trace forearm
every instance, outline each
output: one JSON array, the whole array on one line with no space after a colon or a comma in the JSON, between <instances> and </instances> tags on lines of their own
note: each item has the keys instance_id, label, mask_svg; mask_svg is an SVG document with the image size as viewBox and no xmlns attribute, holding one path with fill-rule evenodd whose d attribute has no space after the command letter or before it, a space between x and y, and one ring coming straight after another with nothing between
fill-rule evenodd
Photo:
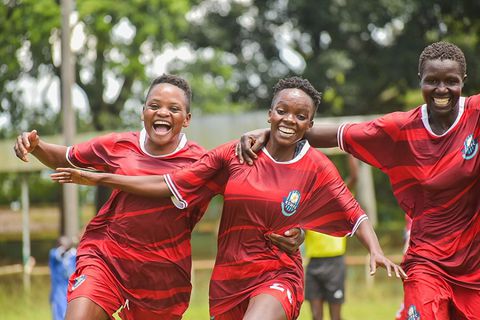
<instances>
[{"instance_id":1,"label":"forearm","mask_svg":"<svg viewBox=\"0 0 480 320\"><path fill-rule=\"evenodd\" d=\"M370 254L374 253L378 253L383 255L383 251L380 246L378 239L371 224L370 224L369 220L364 220L359 226L355 233L356 236L369 252Z\"/></svg>"},{"instance_id":2,"label":"forearm","mask_svg":"<svg viewBox=\"0 0 480 320\"><path fill-rule=\"evenodd\" d=\"M163 175L139 176L130 176L106 173L96 173L98 176L97 184L124 191L130 193L148 197L152 197L156 198L163 197L167 197L171 196L170 190L165 182Z\"/></svg>"},{"instance_id":3,"label":"forearm","mask_svg":"<svg viewBox=\"0 0 480 320\"><path fill-rule=\"evenodd\" d=\"M316 148L325 148L334 147L338 146L337 137L338 125L332 125L323 124L319 125L315 125L306 132L305 137L312 146Z\"/></svg>"},{"instance_id":4,"label":"forearm","mask_svg":"<svg viewBox=\"0 0 480 320\"><path fill-rule=\"evenodd\" d=\"M48 143L41 141L39 143L31 153L34 156L41 162L48 167L54 169L60 167L71 167L70 163L66 159L67 146L65 146Z\"/></svg>"}]
</instances>

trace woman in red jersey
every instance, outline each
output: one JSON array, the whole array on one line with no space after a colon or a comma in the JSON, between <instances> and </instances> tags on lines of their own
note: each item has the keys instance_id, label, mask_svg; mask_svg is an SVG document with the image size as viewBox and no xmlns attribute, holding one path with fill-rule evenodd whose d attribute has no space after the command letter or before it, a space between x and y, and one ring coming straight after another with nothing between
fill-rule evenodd
<instances>
[{"instance_id":1,"label":"woman in red jersey","mask_svg":"<svg viewBox=\"0 0 480 320\"><path fill-rule=\"evenodd\" d=\"M68 305L66 319L113 319L113 313L118 312L122 319L180 319L187 307L190 299L191 246L190 242L192 229L202 216L213 193L210 189L205 189L204 200L180 212L168 199L155 199L114 190L109 199L87 226L78 248L76 271L70 280L68 291ZM191 88L184 79L171 75L164 75L155 79L150 86L142 112L144 127L140 132L115 133L103 136L69 147L47 143L40 139L35 130L19 135L15 148L17 156L25 162L27 154L31 153L46 165L52 168L63 166L89 168L124 175L135 175L164 174L186 166L197 160L205 153L205 149L193 142L188 141L181 129L188 126L191 118L190 110Z\"/></svg>"},{"instance_id":2,"label":"woman in red jersey","mask_svg":"<svg viewBox=\"0 0 480 320\"><path fill-rule=\"evenodd\" d=\"M75 169L59 169L58 173L52 174L52 179L62 183L99 184L122 189L127 192L138 193L154 197L171 197L177 207L185 209L203 200L201 190L210 187L213 178L220 174L227 179L221 192L224 196L224 204L218 237L218 251L210 286L210 313L214 320L262 319L271 320L296 319L303 301L303 271L300 253L286 254L271 245L265 234L280 232L296 226L337 236L356 235L371 253L371 273L375 272L377 266L385 266L391 276L392 269L399 278L404 272L384 256L374 232L366 216L346 187L333 164L320 152L310 147L303 136L313 123L312 119L320 101L320 95L307 80L296 77L279 80L274 90L274 96L267 120L271 123L271 138L253 166L242 165L235 157L236 140L225 144L209 152L190 167L162 176L129 177L104 173L83 172Z\"/></svg>"},{"instance_id":3,"label":"woman in red jersey","mask_svg":"<svg viewBox=\"0 0 480 320\"><path fill-rule=\"evenodd\" d=\"M315 127L307 133L308 141L316 147L330 147L337 146L358 158L380 169L389 176L394 194L405 213L412 219L409 245L403 260L403 266L409 277L404 282L404 309L401 320L435 319L440 320L459 319L480 320L480 159L479 148L480 124L480 95L461 97L466 74L466 62L463 52L456 45L446 42L437 42L425 47L419 58L418 73L422 95L425 103L407 112L395 112L369 122ZM249 164L255 157L255 152L264 142L265 134L253 137L248 134L242 138L244 152L239 152ZM255 147L250 149L250 142L257 138Z\"/></svg>"}]
</instances>

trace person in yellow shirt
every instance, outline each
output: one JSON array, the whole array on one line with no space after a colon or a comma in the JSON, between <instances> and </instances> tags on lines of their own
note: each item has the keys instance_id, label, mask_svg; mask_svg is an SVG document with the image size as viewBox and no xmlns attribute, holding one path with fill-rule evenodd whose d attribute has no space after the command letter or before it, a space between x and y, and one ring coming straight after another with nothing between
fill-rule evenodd
<instances>
[{"instance_id":1,"label":"person in yellow shirt","mask_svg":"<svg viewBox=\"0 0 480 320\"><path fill-rule=\"evenodd\" d=\"M306 269L305 282L305 299L309 301L313 320L324 320L323 309L324 302L328 302L330 317L331 320L341 320L341 307L345 300L345 283L346 267L345 263L346 237L335 237L307 230L305 237L305 256L310 259ZM347 154L349 174L346 183L350 190L353 190L357 180L358 172L358 160Z\"/></svg>"}]
</instances>

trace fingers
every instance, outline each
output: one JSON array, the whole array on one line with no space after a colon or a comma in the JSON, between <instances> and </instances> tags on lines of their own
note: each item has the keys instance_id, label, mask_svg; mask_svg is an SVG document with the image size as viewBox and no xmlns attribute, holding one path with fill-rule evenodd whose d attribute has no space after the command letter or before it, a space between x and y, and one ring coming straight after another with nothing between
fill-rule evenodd
<instances>
[{"instance_id":1,"label":"fingers","mask_svg":"<svg viewBox=\"0 0 480 320\"><path fill-rule=\"evenodd\" d=\"M374 259L370 259L370 274L371 276L375 275L376 271L376 261Z\"/></svg>"},{"instance_id":2,"label":"fingers","mask_svg":"<svg viewBox=\"0 0 480 320\"><path fill-rule=\"evenodd\" d=\"M243 153L242 155L241 149L240 142L236 144L235 149L235 157L236 155L238 159L241 164L245 163L244 162Z\"/></svg>"},{"instance_id":3,"label":"fingers","mask_svg":"<svg viewBox=\"0 0 480 320\"><path fill-rule=\"evenodd\" d=\"M258 158L255 152L251 149L253 143L254 145L255 141L255 140L250 137L246 136L242 136L239 143L238 142L236 151L237 155L241 164L245 162L249 165L253 165L253 160Z\"/></svg>"},{"instance_id":4,"label":"fingers","mask_svg":"<svg viewBox=\"0 0 480 320\"><path fill-rule=\"evenodd\" d=\"M287 238L283 236L273 233L268 235L268 237L272 243L283 251L288 253L290 254L296 251L294 242L291 238Z\"/></svg>"},{"instance_id":5,"label":"fingers","mask_svg":"<svg viewBox=\"0 0 480 320\"><path fill-rule=\"evenodd\" d=\"M39 138L36 130L34 130L30 132L24 132L18 136L14 148L15 153L18 158L25 162L28 162L27 155L28 153L32 152L38 143Z\"/></svg>"},{"instance_id":6,"label":"fingers","mask_svg":"<svg viewBox=\"0 0 480 320\"><path fill-rule=\"evenodd\" d=\"M390 260L383 256L375 258L372 258L370 262L370 267L371 271L370 273L372 276L375 272L377 264L382 266L386 269L387 273L387 274L390 278L392 275L392 269L397 278L407 279L408 277L404 270L398 265L394 263Z\"/></svg>"},{"instance_id":7,"label":"fingers","mask_svg":"<svg viewBox=\"0 0 480 320\"><path fill-rule=\"evenodd\" d=\"M255 159L257 158L256 154L265 144L263 140L257 138L251 147L250 151L255 155Z\"/></svg>"},{"instance_id":8,"label":"fingers","mask_svg":"<svg viewBox=\"0 0 480 320\"><path fill-rule=\"evenodd\" d=\"M67 183L71 183L73 182L71 174L67 172L58 172L50 174L50 177L52 181L63 184Z\"/></svg>"},{"instance_id":9,"label":"fingers","mask_svg":"<svg viewBox=\"0 0 480 320\"><path fill-rule=\"evenodd\" d=\"M28 162L28 160L26 156L28 152L27 151L25 147L23 142L22 135L19 135L17 138L16 144L14 146L14 151L17 157L18 158L25 162Z\"/></svg>"},{"instance_id":10,"label":"fingers","mask_svg":"<svg viewBox=\"0 0 480 320\"><path fill-rule=\"evenodd\" d=\"M408 279L408 276L405 271L401 267L396 265L396 273L398 273L400 274L396 276L399 277L399 276L403 279Z\"/></svg>"},{"instance_id":11,"label":"fingers","mask_svg":"<svg viewBox=\"0 0 480 320\"><path fill-rule=\"evenodd\" d=\"M65 183L74 183L74 174L79 171L71 168L56 168L56 172L49 175L52 181L64 184Z\"/></svg>"},{"instance_id":12,"label":"fingers","mask_svg":"<svg viewBox=\"0 0 480 320\"><path fill-rule=\"evenodd\" d=\"M392 275L392 264L391 262L387 260L390 263L386 263L385 268L386 268L388 277L391 277Z\"/></svg>"}]
</instances>

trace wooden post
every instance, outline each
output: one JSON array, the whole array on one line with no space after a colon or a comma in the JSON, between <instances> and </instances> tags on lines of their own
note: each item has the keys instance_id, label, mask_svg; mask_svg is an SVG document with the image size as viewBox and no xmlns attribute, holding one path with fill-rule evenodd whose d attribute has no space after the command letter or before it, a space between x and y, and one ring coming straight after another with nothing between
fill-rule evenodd
<instances>
[{"instance_id":1,"label":"wooden post","mask_svg":"<svg viewBox=\"0 0 480 320\"><path fill-rule=\"evenodd\" d=\"M72 89L75 82L74 78L75 64L70 45L71 35L70 17L73 10L74 0L61 0L62 29L61 46L61 55L62 59L61 66L61 102L63 113L63 132L65 145L69 146L73 144L76 131L75 115L72 104ZM72 238L77 236L79 228L78 209L78 187L73 184L65 184L63 187L63 206L64 224L65 235Z\"/></svg>"},{"instance_id":2,"label":"wooden post","mask_svg":"<svg viewBox=\"0 0 480 320\"><path fill-rule=\"evenodd\" d=\"M372 168L367 164L360 161L359 170L357 191L356 195L359 202L362 207L366 212L373 227L377 226L377 213L376 200L373 179ZM374 283L374 279L369 273L369 255L367 255L365 263L365 278L367 287L372 287Z\"/></svg>"}]
</instances>

